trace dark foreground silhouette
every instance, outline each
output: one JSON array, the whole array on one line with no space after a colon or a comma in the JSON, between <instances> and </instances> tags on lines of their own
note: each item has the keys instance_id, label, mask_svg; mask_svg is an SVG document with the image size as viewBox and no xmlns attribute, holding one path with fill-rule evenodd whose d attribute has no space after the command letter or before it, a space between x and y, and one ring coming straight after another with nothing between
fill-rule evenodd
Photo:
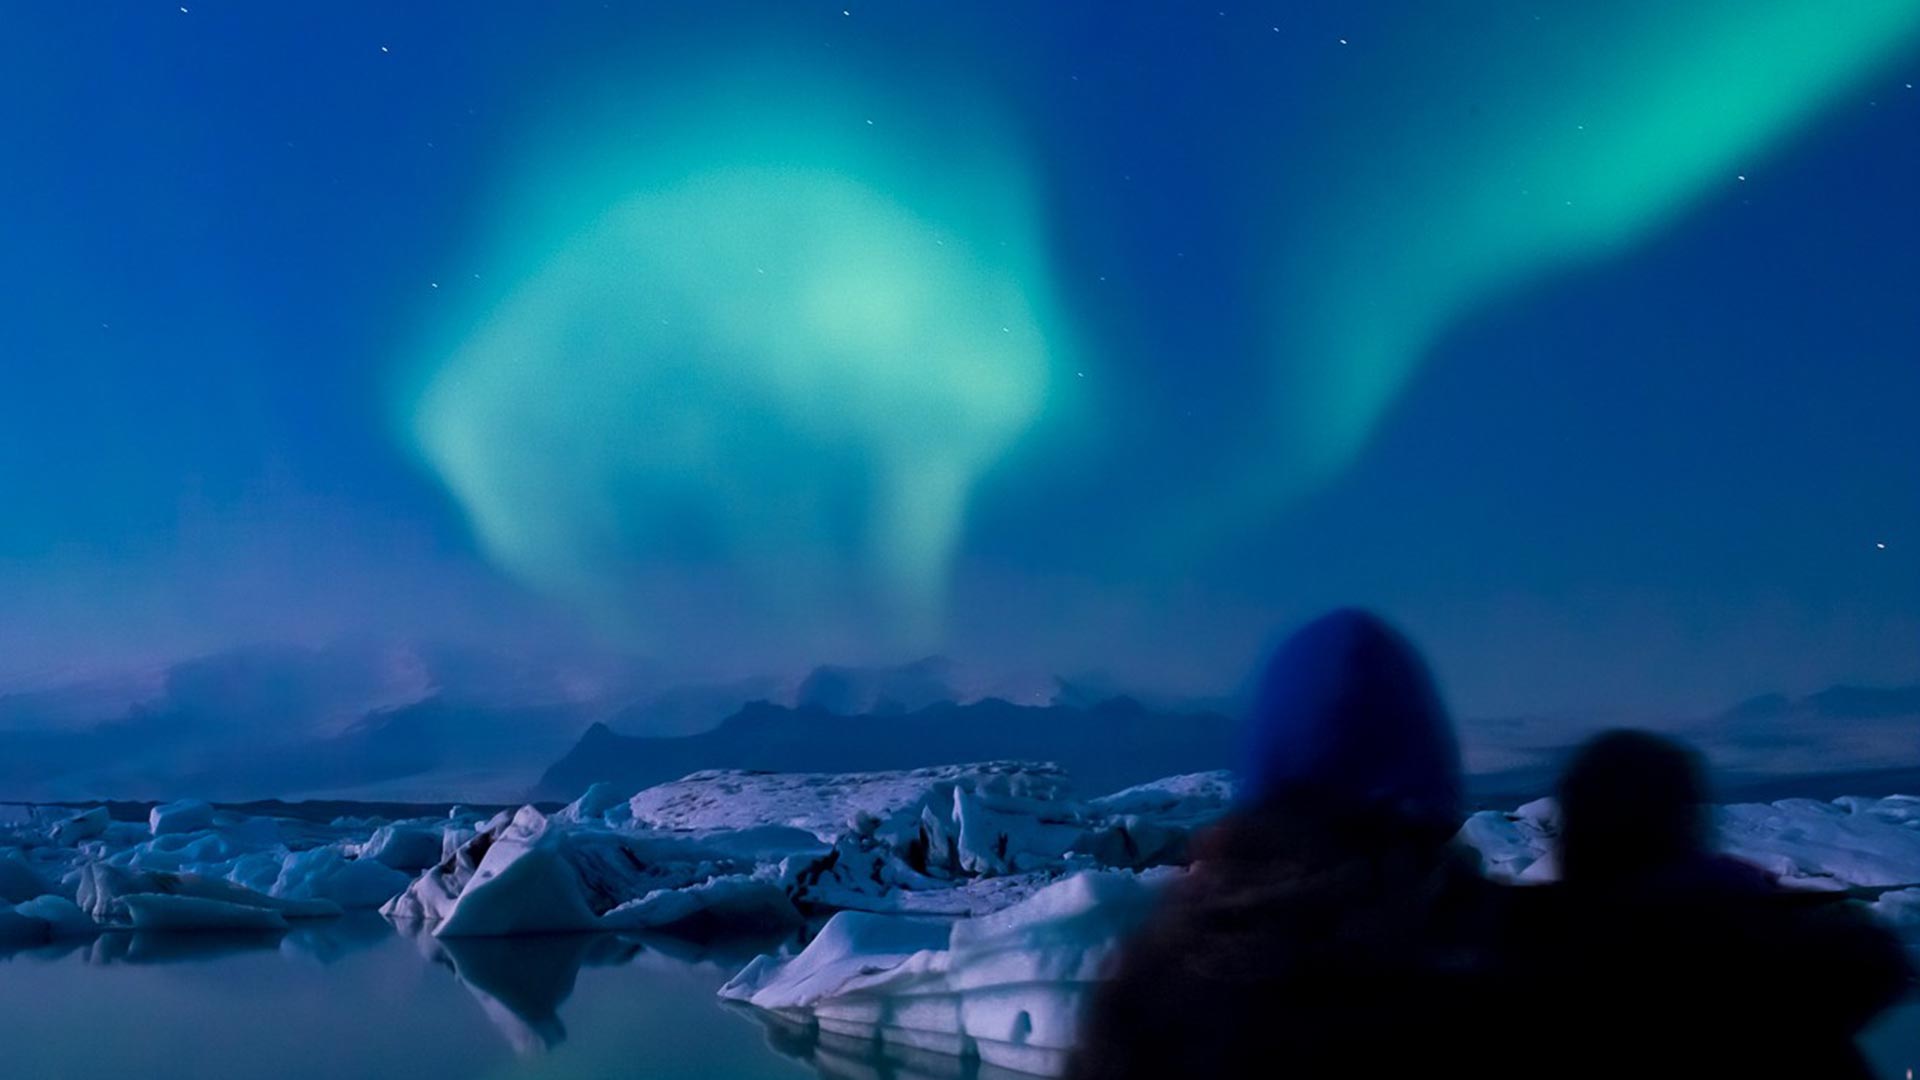
<instances>
[{"instance_id":1,"label":"dark foreground silhouette","mask_svg":"<svg viewBox=\"0 0 1920 1080\"><path fill-rule=\"evenodd\" d=\"M1516 891L1505 950L1512 981L1529 997L1528 1024L1538 1060L1564 1063L1573 1075L1868 1077L1854 1040L1861 1027L1904 992L1911 976L1900 945L1864 911L1834 895L1786 890L1757 868L1711 851L1704 770L1692 750L1644 732L1618 731L1601 735L1577 752L1560 784L1559 885Z\"/></svg>"},{"instance_id":2,"label":"dark foreground silhouette","mask_svg":"<svg viewBox=\"0 0 1920 1080\"><path fill-rule=\"evenodd\" d=\"M1242 804L1197 851L1193 870L1125 951L1088 1013L1069 1076L1082 1080L1284 1074L1290 1076L1863 1076L1852 1036L1906 987L1909 972L1895 940L1853 907L1783 891L1757 870L1710 853L1698 769L1684 749L1634 733L1606 735L1578 755L1562 785L1564 884L1530 889L1496 886L1480 876L1476 857L1451 842L1462 818L1460 762L1451 723L1418 654L1399 633L1369 614L1344 610L1310 624L1274 654L1248 717Z\"/></svg>"}]
</instances>

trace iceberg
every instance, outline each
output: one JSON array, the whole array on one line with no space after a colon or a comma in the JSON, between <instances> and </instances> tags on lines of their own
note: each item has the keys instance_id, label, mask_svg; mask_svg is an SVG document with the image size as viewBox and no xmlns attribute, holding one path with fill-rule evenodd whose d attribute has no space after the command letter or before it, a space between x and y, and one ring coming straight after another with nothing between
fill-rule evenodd
<instances>
[{"instance_id":1,"label":"iceberg","mask_svg":"<svg viewBox=\"0 0 1920 1080\"><path fill-rule=\"evenodd\" d=\"M288 855L280 865L280 870L269 891L272 896L285 899L327 901L344 908L378 908L405 890L413 880L407 874L372 857L349 858L334 847L320 847Z\"/></svg>"},{"instance_id":2,"label":"iceberg","mask_svg":"<svg viewBox=\"0 0 1920 1080\"><path fill-rule=\"evenodd\" d=\"M213 823L213 809L208 803L198 800L188 799L157 805L149 811L149 829L155 837L169 834L194 832L210 828Z\"/></svg>"},{"instance_id":3,"label":"iceberg","mask_svg":"<svg viewBox=\"0 0 1920 1080\"><path fill-rule=\"evenodd\" d=\"M566 852L568 836L532 807L525 807L498 833L488 833L491 842L456 896L451 899L439 921L436 937L481 936L595 930L597 916L589 905L583 879Z\"/></svg>"},{"instance_id":4,"label":"iceberg","mask_svg":"<svg viewBox=\"0 0 1920 1080\"><path fill-rule=\"evenodd\" d=\"M574 827L528 806L504 820L495 819L381 908L392 919L434 924L434 936L456 937L591 931L679 922L668 911L692 912L688 900L670 900L658 894L701 887L720 880L758 874L761 880L777 877L780 863L820 846L807 834L789 830L752 829L707 838L601 827ZM751 916L753 924L764 925L771 899L767 889L727 886L694 893L689 899L715 917L732 911ZM781 887L781 902L793 905ZM753 904L740 903L751 892Z\"/></svg>"},{"instance_id":5,"label":"iceberg","mask_svg":"<svg viewBox=\"0 0 1920 1080\"><path fill-rule=\"evenodd\" d=\"M173 918L192 924L195 929L213 928L212 919L224 911L233 918L226 929L261 929L259 917L250 912L265 911L282 918L323 918L341 915L341 907L326 899L278 898L223 879L161 871L134 870L102 862L91 862L83 867L76 890L76 903L95 923L143 928L175 928L166 924ZM207 904L176 905L166 902L168 896ZM144 925L136 919L136 908L144 908L150 920Z\"/></svg>"},{"instance_id":6,"label":"iceberg","mask_svg":"<svg viewBox=\"0 0 1920 1080\"><path fill-rule=\"evenodd\" d=\"M131 893L119 898L118 903L126 912L130 926L139 931L188 931L283 930L289 926L281 912L273 909L191 895L148 893Z\"/></svg>"},{"instance_id":7,"label":"iceberg","mask_svg":"<svg viewBox=\"0 0 1920 1080\"><path fill-rule=\"evenodd\" d=\"M59 895L49 894L15 905L14 914L42 921L47 925L47 935L51 940L90 936L98 932L99 928L73 901Z\"/></svg>"},{"instance_id":8,"label":"iceberg","mask_svg":"<svg viewBox=\"0 0 1920 1080\"><path fill-rule=\"evenodd\" d=\"M358 848L358 856L406 873L416 873L434 865L444 858L442 830L403 824L389 824L377 828L368 840Z\"/></svg>"},{"instance_id":9,"label":"iceberg","mask_svg":"<svg viewBox=\"0 0 1920 1080\"><path fill-rule=\"evenodd\" d=\"M597 781L572 803L553 815L555 820L573 823L606 820L609 812L628 803L628 797L623 795L613 784Z\"/></svg>"},{"instance_id":10,"label":"iceberg","mask_svg":"<svg viewBox=\"0 0 1920 1080\"><path fill-rule=\"evenodd\" d=\"M50 833L51 842L60 845L71 845L103 835L112 821L106 807L101 806L77 814L54 825Z\"/></svg>"},{"instance_id":11,"label":"iceberg","mask_svg":"<svg viewBox=\"0 0 1920 1080\"><path fill-rule=\"evenodd\" d=\"M657 889L643 897L620 904L603 915L600 922L603 928L630 930L662 930L710 936L724 932L747 933L796 929L805 921L778 879L745 874L726 875L680 889Z\"/></svg>"},{"instance_id":12,"label":"iceberg","mask_svg":"<svg viewBox=\"0 0 1920 1080\"><path fill-rule=\"evenodd\" d=\"M1102 865L1149 866L1179 858L1188 834L1225 810L1219 791L1170 787L1121 805L1143 810L1151 803L1169 811L1167 824L1154 824L1145 813L1117 814L1070 799L1066 778L1052 766L1005 762L876 773L832 774L700 773L621 799L610 788L598 787L549 817L531 806L487 821L381 908L392 919L432 923L435 936L450 937L647 928L701 934L792 928L810 913L853 910L969 916L1006 908L1065 875Z\"/></svg>"},{"instance_id":13,"label":"iceberg","mask_svg":"<svg viewBox=\"0 0 1920 1080\"><path fill-rule=\"evenodd\" d=\"M782 1022L870 1044L876 1053L905 1049L944 1054L1022 1072L1050 1075L1063 1071L1085 997L1098 981L1121 940L1144 919L1158 893L1158 875L1110 871L1083 873L1061 880L998 912L957 922L844 912L833 917L811 944L793 958L759 957L722 988L719 996L774 1013Z\"/></svg>"},{"instance_id":14,"label":"iceberg","mask_svg":"<svg viewBox=\"0 0 1920 1080\"><path fill-rule=\"evenodd\" d=\"M0 906L0 945L36 944L50 939L50 927L45 921L19 912L11 906Z\"/></svg>"},{"instance_id":15,"label":"iceberg","mask_svg":"<svg viewBox=\"0 0 1920 1080\"><path fill-rule=\"evenodd\" d=\"M1897 795L1883 798L1843 797L1833 800L1787 799L1769 803L1744 803L1715 807L1712 818L1722 851L1774 874L1785 886L1816 889L1883 889L1920 884L1920 797ZM1551 849L1558 830L1557 808L1551 799L1541 799L1510 812L1484 811L1472 815L1462 828L1459 840L1479 853L1484 870L1494 879L1516 882L1551 881L1557 877Z\"/></svg>"}]
</instances>

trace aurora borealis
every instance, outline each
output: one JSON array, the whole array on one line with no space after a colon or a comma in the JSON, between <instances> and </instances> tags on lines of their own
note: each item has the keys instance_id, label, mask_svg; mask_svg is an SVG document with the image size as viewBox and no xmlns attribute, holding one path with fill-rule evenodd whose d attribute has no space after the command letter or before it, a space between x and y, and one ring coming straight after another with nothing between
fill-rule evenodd
<instances>
[{"instance_id":1,"label":"aurora borealis","mask_svg":"<svg viewBox=\"0 0 1920 1080\"><path fill-rule=\"evenodd\" d=\"M540 258L530 274L490 308L424 389L413 424L424 454L460 499L490 555L508 570L587 605L605 597L637 602L620 587L634 576L672 592L645 563L694 553L676 575L716 563L738 580L730 593L744 629L767 617L774 632L829 622L851 610L892 625L907 641L936 646L944 589L974 482L1041 414L1065 352L1033 209L1021 177L970 173L963 198L917 199L910 173L856 142L858 109L831 82L740 76L759 96L717 91L626 148L587 155L595 171L616 173L619 199Z\"/></svg>"},{"instance_id":2,"label":"aurora borealis","mask_svg":"<svg viewBox=\"0 0 1920 1080\"><path fill-rule=\"evenodd\" d=\"M1342 79L1333 96L1359 98L1358 106L1337 108L1307 153L1331 193L1301 217L1275 295L1276 346L1287 369L1274 397L1282 443L1265 466L1277 475L1276 494L1332 474L1362 449L1368 434L1449 323L1501 294L1575 263L1619 253L1670 223L1709 192L1730 188L1766 167L1768 155L1894 55L1920 28L1920 5L1898 0L1841 4L1711 1L1687 4L1621 3L1519 19L1511 8L1470 13L1429 8L1396 24L1375 49L1400 76L1384 90ZM1342 139L1340 131L1369 131L1363 140Z\"/></svg>"},{"instance_id":3,"label":"aurora borealis","mask_svg":"<svg viewBox=\"0 0 1920 1080\"><path fill-rule=\"evenodd\" d=\"M321 17L223 3L22 12L0 79L17 102L0 182L7 392L0 401L0 674L161 659L240 641L387 633L605 647L736 671L947 652L1004 669L1119 669L1141 684L1222 688L1275 626L1334 602L1380 605L1431 643L1469 709L1662 708L1843 679L1911 679L1920 631L1919 369L1920 5L1907 0L1475 5L1303 3L1205 9L1145 4L806 5L734 1L579 7L345 4Z\"/></svg>"}]
</instances>

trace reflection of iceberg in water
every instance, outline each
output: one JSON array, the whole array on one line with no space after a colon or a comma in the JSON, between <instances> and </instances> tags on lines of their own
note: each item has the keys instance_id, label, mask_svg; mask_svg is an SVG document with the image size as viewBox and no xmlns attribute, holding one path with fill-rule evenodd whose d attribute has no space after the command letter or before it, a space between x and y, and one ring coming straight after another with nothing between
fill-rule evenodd
<instances>
[{"instance_id":1,"label":"reflection of iceberg in water","mask_svg":"<svg viewBox=\"0 0 1920 1080\"><path fill-rule=\"evenodd\" d=\"M1030 1074L1018 1073L980 1062L977 1057L953 1055L918 1049L884 1037L878 1028L871 1037L858 1037L823 1030L812 1022L729 1002L728 1009L751 1017L762 1025L770 1049L810 1066L823 1080L1033 1080Z\"/></svg>"},{"instance_id":2,"label":"reflection of iceberg in water","mask_svg":"<svg viewBox=\"0 0 1920 1080\"><path fill-rule=\"evenodd\" d=\"M388 921L371 911L349 911L339 918L324 920L300 920L280 938L279 947L282 955L317 961L321 964L332 964L351 954L372 948L394 936L395 930Z\"/></svg>"},{"instance_id":3,"label":"reflection of iceberg in water","mask_svg":"<svg viewBox=\"0 0 1920 1080\"><path fill-rule=\"evenodd\" d=\"M558 1010L572 995L581 968L623 966L645 958L674 969L711 965L715 971L732 971L758 951L775 946L778 940L760 937L709 945L663 935L595 934L564 934L485 938L435 938L422 923L393 924L429 962L448 968L472 996L519 1056L536 1056L559 1045L568 1035Z\"/></svg>"},{"instance_id":4,"label":"reflection of iceberg in water","mask_svg":"<svg viewBox=\"0 0 1920 1080\"><path fill-rule=\"evenodd\" d=\"M639 943L613 935L566 934L507 938L436 938L420 932L412 937L423 956L450 969L517 1053L524 1056L541 1053L566 1040L566 1030L557 1010L571 995L582 966L609 966L628 962L643 948Z\"/></svg>"},{"instance_id":5,"label":"reflection of iceberg in water","mask_svg":"<svg viewBox=\"0 0 1920 1080\"><path fill-rule=\"evenodd\" d=\"M159 964L200 963L244 953L276 950L285 936L285 930L229 931L182 933L147 931L105 933L94 939L87 959L92 963Z\"/></svg>"},{"instance_id":6,"label":"reflection of iceberg in water","mask_svg":"<svg viewBox=\"0 0 1920 1080\"><path fill-rule=\"evenodd\" d=\"M393 935L392 925L373 913L355 912L336 919L297 922L292 929L237 930L180 932L108 930L86 937L73 937L16 948L0 949L0 960L19 955L45 960L77 955L84 963L141 965L201 963L243 954L278 951L284 957L312 959L327 965L349 954L372 948Z\"/></svg>"}]
</instances>

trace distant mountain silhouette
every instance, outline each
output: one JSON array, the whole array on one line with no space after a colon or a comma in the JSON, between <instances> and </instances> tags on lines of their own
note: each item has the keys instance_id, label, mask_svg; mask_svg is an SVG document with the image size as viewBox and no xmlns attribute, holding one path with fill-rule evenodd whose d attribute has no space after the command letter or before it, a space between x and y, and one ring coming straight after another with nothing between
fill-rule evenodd
<instances>
[{"instance_id":1,"label":"distant mountain silhouette","mask_svg":"<svg viewBox=\"0 0 1920 1080\"><path fill-rule=\"evenodd\" d=\"M1227 765L1233 744L1232 708L1222 699L1122 696L1123 684L1097 671L1068 677L979 671L937 655L898 665L825 665L806 673L696 681L620 655L505 652L427 642L347 642L316 648L262 643L136 671L50 680L0 690L0 799L309 797L501 801L522 795L550 763L537 788L542 797L568 800L594 779L636 787L712 767L845 771L1012 757L1057 760L1088 794L1168 774ZM1920 683L1888 687L1838 685L1806 695L1768 694L1727 709L1660 725L1700 743L1730 786L1796 776L1920 768ZM1463 723L1472 768L1530 784L1556 766L1560 750L1590 729L1578 719L1535 717Z\"/></svg>"},{"instance_id":2,"label":"distant mountain silhouette","mask_svg":"<svg viewBox=\"0 0 1920 1080\"><path fill-rule=\"evenodd\" d=\"M1838 685L1798 698L1779 693L1761 695L1741 703L1724 714L1726 719L1741 723L1762 722L1793 716L1820 716L1838 720L1882 719L1913 716L1920 717L1920 684L1894 687L1873 687Z\"/></svg>"},{"instance_id":3,"label":"distant mountain silhouette","mask_svg":"<svg viewBox=\"0 0 1920 1080\"><path fill-rule=\"evenodd\" d=\"M0 697L0 798L178 797L233 799L360 790L370 785L393 784L470 798L521 792L541 763L564 751L581 724L609 713L592 699L570 699L582 685L626 696L639 677L616 662L502 655L439 645L351 643L320 648L280 645L249 646L181 660L133 681L81 683Z\"/></svg>"},{"instance_id":4,"label":"distant mountain silhouette","mask_svg":"<svg viewBox=\"0 0 1920 1080\"><path fill-rule=\"evenodd\" d=\"M1679 729L1704 747L1729 784L1751 776L1894 769L1920 767L1920 684L1889 687L1838 685L1799 697L1776 693L1754 697L1706 721Z\"/></svg>"},{"instance_id":5,"label":"distant mountain silhouette","mask_svg":"<svg viewBox=\"0 0 1920 1080\"><path fill-rule=\"evenodd\" d=\"M751 702L761 701L793 708L814 708L840 715L896 715L944 703L967 704L991 697L1027 705L1066 704L1067 684L1056 676L1031 674L992 676L972 670L944 656L934 655L899 665L819 665L798 678L763 675L720 681L676 684L648 694L609 717L608 724L614 731L663 736L685 735L710 730ZM1117 696L1111 691L1081 705Z\"/></svg>"},{"instance_id":6,"label":"distant mountain silhouette","mask_svg":"<svg viewBox=\"0 0 1920 1080\"><path fill-rule=\"evenodd\" d=\"M601 723L592 725L568 754L546 771L534 793L537 798L569 799L601 780L632 791L708 768L817 772L838 772L909 768L988 759L1052 760L1067 769L1082 794L1095 795L1172 774L1228 767L1232 760L1238 725L1220 712L1155 712L1124 696L1087 708L1063 705L1023 706L992 698L968 704L937 703L913 711L841 715L817 706L793 708L762 702L749 705L709 732L674 738L622 736Z\"/></svg>"}]
</instances>

